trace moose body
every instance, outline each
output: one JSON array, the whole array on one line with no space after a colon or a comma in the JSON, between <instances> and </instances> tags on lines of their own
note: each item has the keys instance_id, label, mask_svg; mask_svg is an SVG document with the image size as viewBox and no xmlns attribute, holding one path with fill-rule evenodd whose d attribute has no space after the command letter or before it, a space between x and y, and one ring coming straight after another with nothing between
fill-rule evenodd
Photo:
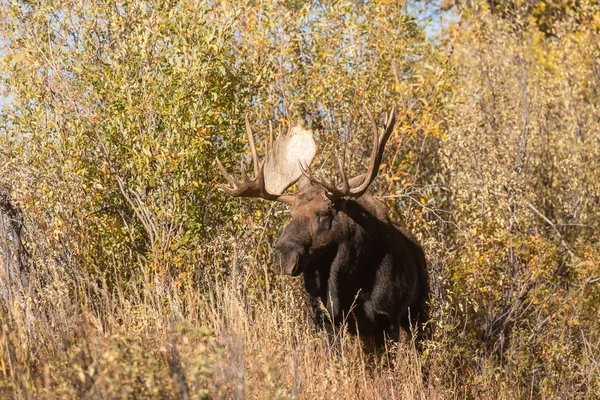
<instances>
[{"instance_id":1,"label":"moose body","mask_svg":"<svg viewBox=\"0 0 600 400\"><path fill-rule=\"evenodd\" d=\"M410 333L411 326L417 330L427 319L426 305L429 289L424 253L412 235L392 223L389 219L384 205L367 193L356 199L341 199L331 202L323 188L314 186L299 195L291 210L292 218L275 245L279 259L280 272L295 275L303 274L305 287L312 300L315 323L319 328L324 323L347 323L350 331L365 337L374 337L378 343L386 336L398 341L400 326ZM328 315L324 315L319 302L326 306Z\"/></svg>"},{"instance_id":2,"label":"moose body","mask_svg":"<svg viewBox=\"0 0 600 400\"><path fill-rule=\"evenodd\" d=\"M419 335L427 318L427 302L429 294L429 282L423 250L412 235L391 221L384 205L366 191L377 174L387 140L393 131L395 116L393 111L386 119L383 135L379 135L375 120L367 109L373 130L373 145L368 172L347 180L343 164L339 163L341 181L339 185L313 176L309 166L315 154L312 133L301 128L293 128L288 136L271 145L267 158L259 162L251 129L246 119L246 124L256 177L251 180L242 169L243 180L237 180L228 174L217 158L217 165L229 183L221 186L228 194L238 197L258 197L290 204L292 217L275 246L276 254L275 271L294 276L303 274L305 287L311 298L317 327L330 322L335 324L346 323L350 331L375 340L380 345L385 337L398 340L400 326L410 333L412 326ZM283 195L284 190L298 181L298 193L294 195ZM322 310L320 302L325 306L326 316Z\"/></svg>"}]
</instances>

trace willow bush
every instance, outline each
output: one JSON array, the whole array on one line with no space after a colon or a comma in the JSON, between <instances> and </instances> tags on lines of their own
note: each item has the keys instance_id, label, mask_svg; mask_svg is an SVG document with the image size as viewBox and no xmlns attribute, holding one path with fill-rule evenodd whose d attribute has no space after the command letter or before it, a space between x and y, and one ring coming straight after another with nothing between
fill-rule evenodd
<instances>
[{"instance_id":1,"label":"willow bush","mask_svg":"<svg viewBox=\"0 0 600 400\"><path fill-rule=\"evenodd\" d=\"M30 223L48 242L48 255L63 266L103 271L117 262L119 279L124 278L141 258L158 270L181 265L178 254L195 246L222 220L231 216L227 203L214 189L216 178L212 165L215 155L227 156L222 137L228 136L228 150L239 148L238 125L247 99L253 92L254 78L249 75L249 65L238 62L233 51L233 26L237 17L236 10L226 10L201 2L118 3L52 2L4 4L2 8L3 56L3 85L8 98L2 110L3 132L3 183L10 185ZM38 245L38 237L32 237L31 245Z\"/></svg>"},{"instance_id":2,"label":"willow bush","mask_svg":"<svg viewBox=\"0 0 600 400\"><path fill-rule=\"evenodd\" d=\"M552 21L552 35L534 18L525 13L499 18L482 2L464 10L463 21L452 28L457 37L453 61L460 78L446 140L440 145L451 197L450 208L456 224L452 239L457 247L448 264L451 306L459 315L455 325L448 321L448 329L460 326L457 321L469 321L461 326L456 363L467 369L481 371L480 356L493 360L486 373L476 372L470 381L472 393L503 393L498 387L509 389L518 396L565 397L584 396L597 390L600 381L594 367L597 357L598 313L596 303L599 293L597 243L600 169L598 94L600 49L597 44L599 7L583 4L576 10Z\"/></svg>"}]
</instances>

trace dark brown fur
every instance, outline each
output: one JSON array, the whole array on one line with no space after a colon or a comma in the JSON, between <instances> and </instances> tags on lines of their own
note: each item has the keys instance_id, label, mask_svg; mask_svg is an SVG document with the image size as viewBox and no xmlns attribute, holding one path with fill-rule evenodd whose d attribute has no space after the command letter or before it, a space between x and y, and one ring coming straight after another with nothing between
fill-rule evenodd
<instances>
[{"instance_id":1,"label":"dark brown fur","mask_svg":"<svg viewBox=\"0 0 600 400\"><path fill-rule=\"evenodd\" d=\"M399 326L410 332L411 325L418 333L427 319L427 302L429 294L428 274L423 250L411 234L390 221L385 206L367 192L357 199L340 199L333 202L329 200L324 189L315 184L307 188L297 196L291 207L292 217L276 244L279 272L294 275L304 274L305 288L311 297L315 312L315 322L319 326L331 320L336 324L347 322L350 330L366 338L373 338L380 344L385 336L395 340L399 340ZM326 319L318 306L319 299L325 306L329 315Z\"/></svg>"}]
</instances>

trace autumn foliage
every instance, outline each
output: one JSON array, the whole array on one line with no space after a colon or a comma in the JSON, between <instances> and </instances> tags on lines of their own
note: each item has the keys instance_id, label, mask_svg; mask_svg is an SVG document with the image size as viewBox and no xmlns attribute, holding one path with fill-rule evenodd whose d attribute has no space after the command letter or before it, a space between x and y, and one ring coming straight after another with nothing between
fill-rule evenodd
<instances>
[{"instance_id":1,"label":"autumn foliage","mask_svg":"<svg viewBox=\"0 0 600 400\"><path fill-rule=\"evenodd\" d=\"M434 2L374 1L169 1L98 2L82 1L8 1L0 3L0 395L6 398L595 398L600 390L600 211L600 7L597 2L505 1ZM409 341L391 344L383 354L368 353L357 339L341 329L333 339L312 329L301 281L271 274L272 246L288 217L282 205L229 198L216 188L222 180L214 160L217 156L233 171L247 153L244 120L247 115L258 136L258 152L264 151L269 137L299 122L314 130L320 150L313 165L333 175L332 154L343 157L350 172L360 171L369 155L370 129L363 105L378 115L394 105L404 117L389 140L373 192L389 207L391 218L414 232L426 250L431 280L431 337L420 354ZM439 25L421 18L432 11L450 21Z\"/></svg>"}]
</instances>

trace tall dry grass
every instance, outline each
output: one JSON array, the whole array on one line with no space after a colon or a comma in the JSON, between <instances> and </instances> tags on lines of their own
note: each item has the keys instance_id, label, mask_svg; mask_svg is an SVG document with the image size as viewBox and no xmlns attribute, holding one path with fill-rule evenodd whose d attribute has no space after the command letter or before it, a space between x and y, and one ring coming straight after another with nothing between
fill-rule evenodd
<instances>
[{"instance_id":1,"label":"tall dry grass","mask_svg":"<svg viewBox=\"0 0 600 400\"><path fill-rule=\"evenodd\" d=\"M362 398L452 398L452 387L442 387L440 379L424 380L423 367L427 357L418 354L410 342L393 345L383 354L374 354L359 339L340 330L334 332L335 341L324 332L314 331L296 281L270 274L245 250L239 250L229 262L240 267L235 274L224 276L215 270L208 291L192 286L179 287L158 275L142 270L138 282L111 291L95 283L84 273L68 278L52 267L47 268L43 279L39 274L31 275L28 289L14 290L10 299L4 299L1 312L2 333L0 341L1 393L6 398ZM212 244L220 252L239 240Z\"/></svg>"},{"instance_id":2,"label":"tall dry grass","mask_svg":"<svg viewBox=\"0 0 600 400\"><path fill-rule=\"evenodd\" d=\"M94 279L83 271L68 277L58 268L48 265L31 275L28 288L20 287L15 279L11 298L3 297L0 319L2 332L0 338L0 394L5 398L170 398L389 399L536 398L540 394L523 390L523 377L518 364L506 363L502 368L493 354L470 353L468 347L461 348L468 321L463 321L457 312L436 307L434 314L436 333L421 355L408 340L389 345L384 353L374 354L368 345L341 329L331 335L314 330L300 280L271 274L268 270L268 255L256 251L265 239L256 233L260 227L251 224L234 237L223 236L208 245L203 264L204 275L198 283L182 286L149 269L139 269L139 280L112 289L101 279ZM576 398L594 398L598 355L591 342L586 376L570 377L575 381L564 389L579 387ZM427 241L426 246L431 259L435 250ZM522 348L515 344L516 353ZM514 386L507 377L515 380Z\"/></svg>"}]
</instances>

